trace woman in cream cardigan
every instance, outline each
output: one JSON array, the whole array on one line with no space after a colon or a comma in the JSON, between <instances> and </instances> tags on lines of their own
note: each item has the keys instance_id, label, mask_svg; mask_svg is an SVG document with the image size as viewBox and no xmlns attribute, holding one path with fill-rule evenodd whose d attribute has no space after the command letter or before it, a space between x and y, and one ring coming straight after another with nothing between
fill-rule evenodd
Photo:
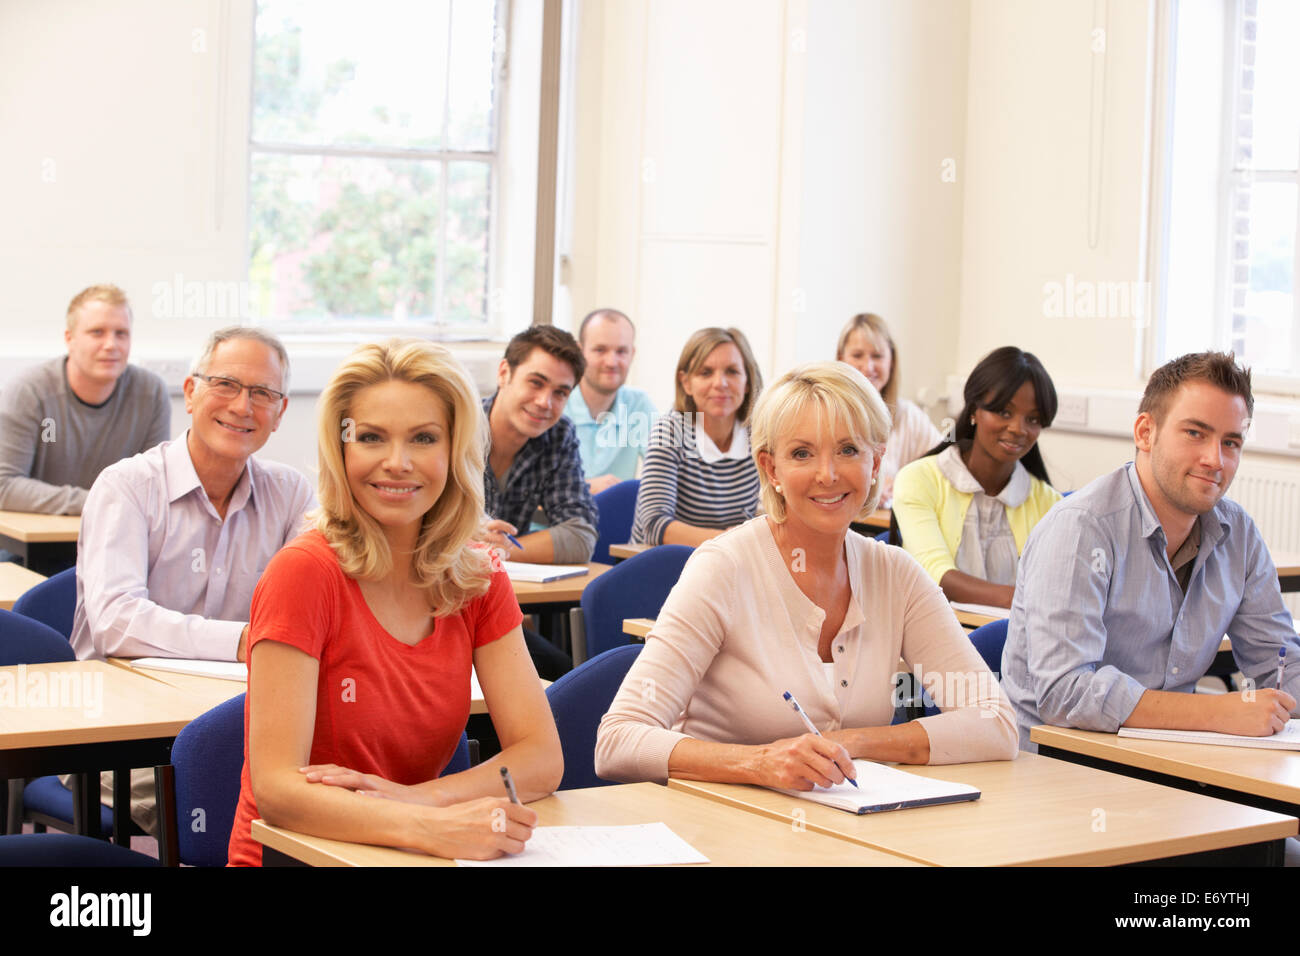
<instances>
[{"instance_id":1,"label":"woman in cream cardigan","mask_svg":"<svg viewBox=\"0 0 1300 956\"><path fill-rule=\"evenodd\" d=\"M958 419L954 441L941 443L926 456L901 469L895 481L894 514L903 544L951 600L1010 608L1019 560L1031 529L1062 496L1051 486L1037 442L1041 429L1049 427L1057 409L1057 396L1050 378L1036 356L1009 345L991 352L973 369L964 387L965 406Z\"/></svg>"},{"instance_id":2,"label":"woman in cream cardigan","mask_svg":"<svg viewBox=\"0 0 1300 956\"><path fill-rule=\"evenodd\" d=\"M872 512L878 496L879 457L891 423L883 402L861 373L843 363L827 362L796 367L760 398L751 427L765 513L701 545L692 555L598 731L596 773L608 779L665 781L669 776L803 789L834 784L854 775L853 758L932 764L1014 758L1017 751L1016 730L1006 698L961 629L941 592L906 552L850 532L850 523ZM897 726L890 724L897 701L894 676L902 657L941 706L943 713ZM788 690L824 736L806 733L801 719L782 698Z\"/></svg>"}]
</instances>

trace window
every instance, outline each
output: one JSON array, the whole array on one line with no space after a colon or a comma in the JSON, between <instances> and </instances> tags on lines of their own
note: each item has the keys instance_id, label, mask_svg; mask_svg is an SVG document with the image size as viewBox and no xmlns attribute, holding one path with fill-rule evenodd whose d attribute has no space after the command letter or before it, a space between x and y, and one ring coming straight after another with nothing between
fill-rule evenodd
<instances>
[{"instance_id":1,"label":"window","mask_svg":"<svg viewBox=\"0 0 1300 956\"><path fill-rule=\"evenodd\" d=\"M397 332L443 338L480 337L488 331L498 172L499 110L504 72L504 5L492 0L388 0L363 5L315 0L257 0L249 171L249 278L257 315L281 332Z\"/></svg>"},{"instance_id":2,"label":"window","mask_svg":"<svg viewBox=\"0 0 1300 956\"><path fill-rule=\"evenodd\" d=\"M1291 391L1300 383L1300 299L1296 287L1300 182L1300 79L1300 5L1291 0L1218 0L1212 3L1183 1L1171 5L1173 50L1169 146L1166 156L1164 321L1157 345L1157 361L1210 346L1233 349L1261 377Z\"/></svg>"}]
</instances>

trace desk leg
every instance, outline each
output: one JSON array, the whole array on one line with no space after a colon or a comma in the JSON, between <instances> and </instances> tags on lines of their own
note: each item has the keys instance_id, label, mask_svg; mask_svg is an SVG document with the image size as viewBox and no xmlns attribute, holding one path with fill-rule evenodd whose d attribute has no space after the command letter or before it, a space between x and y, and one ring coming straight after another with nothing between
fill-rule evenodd
<instances>
[{"instance_id":1,"label":"desk leg","mask_svg":"<svg viewBox=\"0 0 1300 956\"><path fill-rule=\"evenodd\" d=\"M115 769L113 773L113 842L120 846L129 847L130 843L131 817L130 798L130 781L131 771L127 769Z\"/></svg>"},{"instance_id":2,"label":"desk leg","mask_svg":"<svg viewBox=\"0 0 1300 956\"><path fill-rule=\"evenodd\" d=\"M73 823L75 833L89 836L97 839L101 837L99 803L100 778L97 772L86 772L73 775L74 815Z\"/></svg>"},{"instance_id":3,"label":"desk leg","mask_svg":"<svg viewBox=\"0 0 1300 956\"><path fill-rule=\"evenodd\" d=\"M155 766L156 804L158 811L157 823L159 830L159 860L162 865L168 867L178 867L179 863L178 831L174 766L170 764Z\"/></svg>"}]
</instances>

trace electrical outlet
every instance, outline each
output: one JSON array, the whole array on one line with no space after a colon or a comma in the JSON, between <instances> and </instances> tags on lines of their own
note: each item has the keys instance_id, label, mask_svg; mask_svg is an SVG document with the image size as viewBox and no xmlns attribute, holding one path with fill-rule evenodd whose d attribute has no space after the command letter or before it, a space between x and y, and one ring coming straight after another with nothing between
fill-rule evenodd
<instances>
[{"instance_id":1,"label":"electrical outlet","mask_svg":"<svg viewBox=\"0 0 1300 956\"><path fill-rule=\"evenodd\" d=\"M1058 406L1056 415L1052 424L1058 426L1067 425L1081 427L1086 427L1088 423L1088 396L1079 394L1058 394Z\"/></svg>"}]
</instances>

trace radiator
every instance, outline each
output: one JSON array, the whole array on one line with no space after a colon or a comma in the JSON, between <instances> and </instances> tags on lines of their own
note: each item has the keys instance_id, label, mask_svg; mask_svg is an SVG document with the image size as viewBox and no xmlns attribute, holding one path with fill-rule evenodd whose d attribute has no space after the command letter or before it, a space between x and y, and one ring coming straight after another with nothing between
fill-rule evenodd
<instances>
[{"instance_id":1,"label":"radiator","mask_svg":"<svg viewBox=\"0 0 1300 956\"><path fill-rule=\"evenodd\" d=\"M1227 495L1240 504L1254 520L1273 554L1288 554L1293 557L1300 556L1300 466L1263 463L1252 463L1247 460L1243 462ZM1294 619L1300 617L1300 593L1283 595Z\"/></svg>"}]
</instances>

